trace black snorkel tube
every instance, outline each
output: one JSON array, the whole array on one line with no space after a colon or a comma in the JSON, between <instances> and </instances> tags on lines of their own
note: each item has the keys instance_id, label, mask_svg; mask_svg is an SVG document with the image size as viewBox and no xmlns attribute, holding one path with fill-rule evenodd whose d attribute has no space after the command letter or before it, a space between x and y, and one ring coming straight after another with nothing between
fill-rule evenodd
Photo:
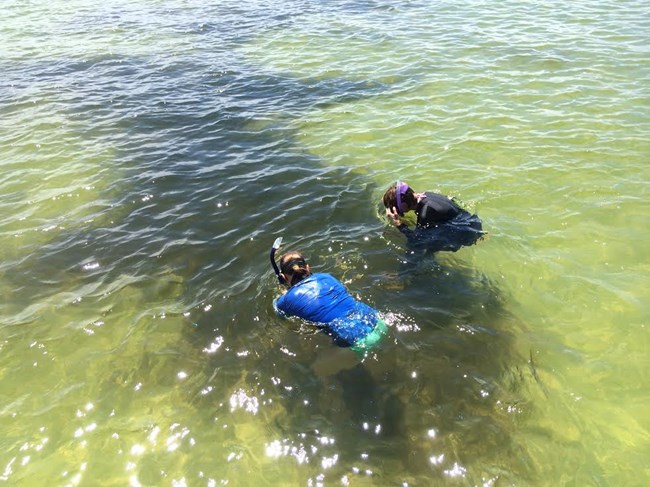
<instances>
[{"instance_id":1,"label":"black snorkel tube","mask_svg":"<svg viewBox=\"0 0 650 487\"><path fill-rule=\"evenodd\" d=\"M281 274L280 269L279 269L275 260L275 255L276 251L280 248L282 241L282 237L278 237L274 242L271 248L270 252L270 256L271 264L280 284L285 284L285 280Z\"/></svg>"}]
</instances>

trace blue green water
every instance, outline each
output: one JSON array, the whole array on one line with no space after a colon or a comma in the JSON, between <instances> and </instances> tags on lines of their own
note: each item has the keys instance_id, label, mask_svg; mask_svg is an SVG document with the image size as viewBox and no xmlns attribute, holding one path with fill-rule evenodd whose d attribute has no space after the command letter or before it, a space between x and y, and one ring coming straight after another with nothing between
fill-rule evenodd
<instances>
[{"instance_id":1,"label":"blue green water","mask_svg":"<svg viewBox=\"0 0 650 487\"><path fill-rule=\"evenodd\" d=\"M76 1L8 1L0 17L0 288L0 479L9 485L646 485L650 481L648 292L650 252L650 5L643 1L511 2L312 2ZM362 363L304 324L276 318L270 302L280 292L267 260L270 243L282 234L286 247L303 250L315 270L333 273L358 297L381 311L391 329L382 346ZM417 189L451 194L482 217L488 237L478 245L405 265L405 239L381 217L379 202L385 188L399 177Z\"/></svg>"}]
</instances>

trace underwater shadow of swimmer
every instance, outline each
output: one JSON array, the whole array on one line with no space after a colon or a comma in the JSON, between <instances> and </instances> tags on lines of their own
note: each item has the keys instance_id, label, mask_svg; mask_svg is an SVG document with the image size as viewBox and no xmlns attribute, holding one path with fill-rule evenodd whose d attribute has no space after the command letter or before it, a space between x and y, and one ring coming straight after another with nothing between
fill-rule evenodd
<instances>
[{"instance_id":1,"label":"underwater shadow of swimmer","mask_svg":"<svg viewBox=\"0 0 650 487\"><path fill-rule=\"evenodd\" d=\"M395 438L406 434L404 422L404 414L405 404L397 394L389 387L395 380L383 380L380 385L365 363L360 363L352 369L345 369L336 374L336 379L342 387L342 396L344 403L347 407L353 424L362 425L374 425L377 433L381 433L382 437Z\"/></svg>"},{"instance_id":2,"label":"underwater shadow of swimmer","mask_svg":"<svg viewBox=\"0 0 650 487\"><path fill-rule=\"evenodd\" d=\"M407 411L407 429L424 429L435 423L435 436L449 459L454 456L467 465L488 458L496 464L504 460L496 452L503 448L518 452L520 463L511 466L519 478L534 478L535 474L525 453L525 445L518 445L515 432L517 423L511 414L503 414L502 409L514 404L514 408L527 414L534 408L528 394L529 378L520 373L526 366L527 358L519 353L514 345L515 334L525 330L525 324L508 310L507 297L492 279L466 264L459 255L442 253L407 254L407 260L399 256L392 275L375 275L382 293L374 292L373 298L392 310L400 310L392 324L395 328L400 326L399 320L406 317L417 325L417 333L397 333L402 344L413 353L400 356L397 369L416 371L418 387L409 386L413 393L407 402L408 409L429 411L430 418L415 418ZM427 467L427 448L414 443L410 448L409 465L419 470Z\"/></svg>"},{"instance_id":3,"label":"underwater shadow of swimmer","mask_svg":"<svg viewBox=\"0 0 650 487\"><path fill-rule=\"evenodd\" d=\"M379 272L369 276L374 282L373 298L375 302L381 302L384 309L394 310L398 315L406 315L415 322L441 329L471 318L486 323L500 320L505 311L504 296L496 283L486 275L475 269L455 253L445 252L436 252L424 247L402 249L391 250L388 258L385 249L368 257L368 268L386 269L386 260L396 262L392 270Z\"/></svg>"}]
</instances>

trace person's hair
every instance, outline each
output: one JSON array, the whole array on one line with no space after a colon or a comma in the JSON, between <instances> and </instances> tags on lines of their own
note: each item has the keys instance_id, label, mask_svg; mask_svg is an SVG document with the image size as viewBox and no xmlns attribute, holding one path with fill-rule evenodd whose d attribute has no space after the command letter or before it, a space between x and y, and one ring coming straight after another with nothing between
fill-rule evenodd
<instances>
[{"instance_id":1,"label":"person's hair","mask_svg":"<svg viewBox=\"0 0 650 487\"><path fill-rule=\"evenodd\" d=\"M296 251L291 251L282 255L280 259L280 269L286 278L288 286L292 286L310 275L311 273L307 267L307 263L301 253Z\"/></svg>"},{"instance_id":2,"label":"person's hair","mask_svg":"<svg viewBox=\"0 0 650 487\"><path fill-rule=\"evenodd\" d=\"M386 208L397 208L397 200L396 189L397 183L393 183L386 191L383 196L383 203ZM402 194L401 199L402 209L407 208L413 207L417 204L417 200L414 192L409 186L406 192Z\"/></svg>"}]
</instances>

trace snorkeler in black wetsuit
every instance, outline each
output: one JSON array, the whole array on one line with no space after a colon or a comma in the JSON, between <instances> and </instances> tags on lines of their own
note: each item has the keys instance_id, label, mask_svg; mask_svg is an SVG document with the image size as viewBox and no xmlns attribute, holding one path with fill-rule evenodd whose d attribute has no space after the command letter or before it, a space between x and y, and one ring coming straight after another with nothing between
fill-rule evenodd
<instances>
[{"instance_id":1,"label":"snorkeler in black wetsuit","mask_svg":"<svg viewBox=\"0 0 650 487\"><path fill-rule=\"evenodd\" d=\"M456 251L463 246L469 246L474 244L486 234L482 229L482 222L477 215L471 214L459 206L451 199L444 195L432 192L416 193L404 182L397 181L384 193L383 200L387 217L407 237L409 247L422 248L432 251ZM417 219L415 229L410 229L399 217L412 210L416 213Z\"/></svg>"}]
</instances>

